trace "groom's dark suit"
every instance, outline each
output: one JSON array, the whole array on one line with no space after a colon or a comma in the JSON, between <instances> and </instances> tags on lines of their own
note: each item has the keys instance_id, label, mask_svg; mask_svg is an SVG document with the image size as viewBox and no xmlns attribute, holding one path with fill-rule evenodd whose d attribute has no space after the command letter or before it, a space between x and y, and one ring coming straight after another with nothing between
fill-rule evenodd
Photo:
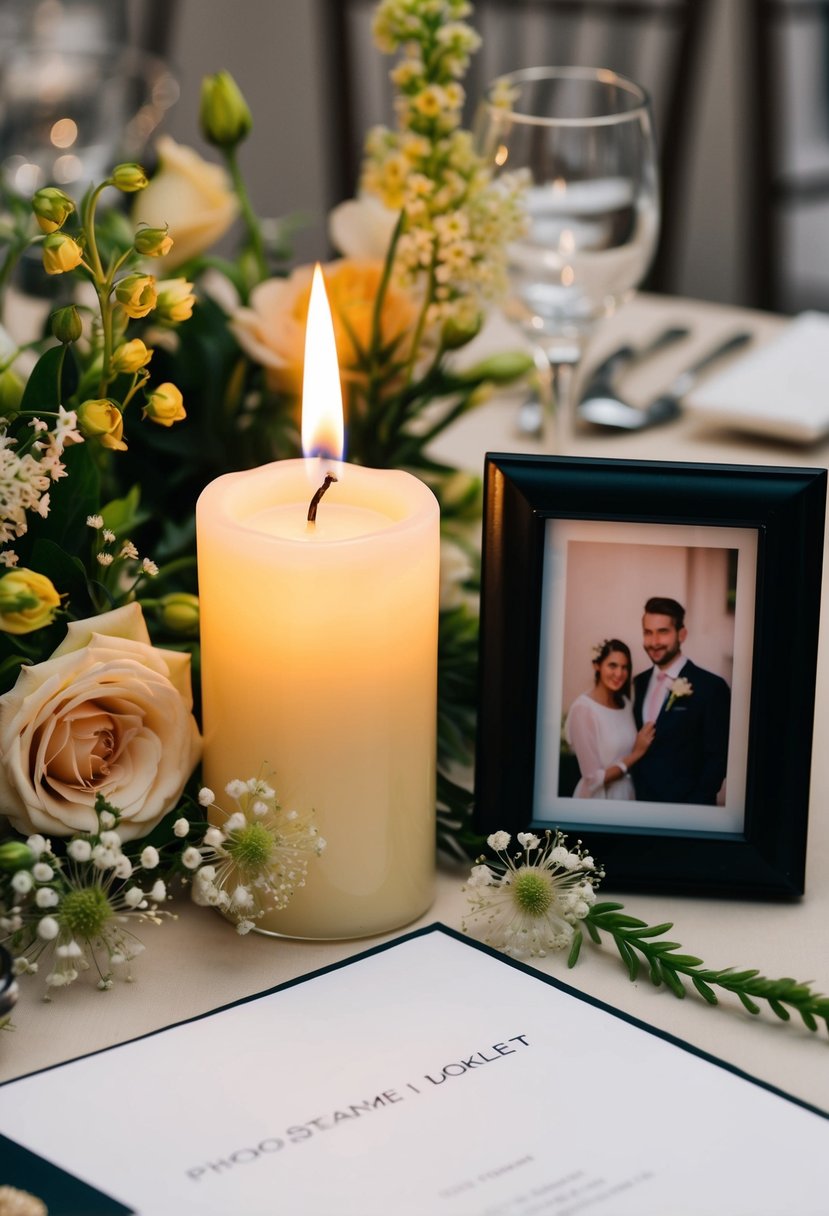
<instances>
[{"instance_id":1,"label":"groom's dark suit","mask_svg":"<svg viewBox=\"0 0 829 1216\"><path fill-rule=\"evenodd\" d=\"M679 674L692 684L692 694L675 700L669 711L667 698L656 720L654 740L650 748L631 770L637 800L690 804L713 805L726 773L729 725L730 691L724 680L686 660ZM642 711L652 668L634 678L634 713L637 729L642 726Z\"/></svg>"}]
</instances>

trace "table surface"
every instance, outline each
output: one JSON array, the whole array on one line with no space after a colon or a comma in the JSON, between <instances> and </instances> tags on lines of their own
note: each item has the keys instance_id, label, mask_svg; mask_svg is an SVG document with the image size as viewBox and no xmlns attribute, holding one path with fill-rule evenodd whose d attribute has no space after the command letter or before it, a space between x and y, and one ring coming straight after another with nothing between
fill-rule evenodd
<instances>
[{"instance_id":1,"label":"table surface","mask_svg":"<svg viewBox=\"0 0 829 1216\"><path fill-rule=\"evenodd\" d=\"M136 983L118 983L105 994L83 979L46 1004L38 979L23 979L12 1032L0 1035L0 1079L9 1079L150 1032L336 962L396 934L359 941L316 943L268 938L254 933L242 939L217 915L181 900L172 905L178 918L141 933L147 951L135 964ZM829 922L829 753L822 743L823 726L829 719L827 653L829 630L823 630L817 676L816 743L813 763L806 896L795 904L666 896L625 896L627 910L652 923L668 920L676 924L672 936L711 966L757 967L769 977L792 975L829 994L829 954L825 927ZM829 1109L829 1047L825 1031L813 1036L801 1025L781 1023L769 1013L753 1019L728 997L714 1010L692 995L681 1001L643 979L632 984L614 949L585 946L576 969L568 972L563 955L536 961L537 967L808 1102ZM588 357L588 365L621 341L643 342L669 324L688 324L692 336L627 374L624 388L633 401L647 401L718 338L747 325L758 344L774 336L785 322L780 317L696 302L643 295L634 299L603 327ZM704 426L690 417L640 434L592 434L574 439L567 454L632 458L825 466L829 444L805 450ZM479 473L485 451L556 451L553 438L535 442L514 435L515 403L493 398L463 420L438 444L439 454ZM461 887L465 870L440 867L434 906L415 926L439 921L458 929L465 905Z\"/></svg>"}]
</instances>

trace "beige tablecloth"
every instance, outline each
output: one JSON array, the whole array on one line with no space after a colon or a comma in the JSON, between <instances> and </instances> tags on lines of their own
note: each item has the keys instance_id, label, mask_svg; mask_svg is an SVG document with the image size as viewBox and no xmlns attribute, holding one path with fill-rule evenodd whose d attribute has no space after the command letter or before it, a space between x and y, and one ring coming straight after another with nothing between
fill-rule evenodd
<instances>
[{"instance_id":1,"label":"beige tablecloth","mask_svg":"<svg viewBox=\"0 0 829 1216\"><path fill-rule=\"evenodd\" d=\"M330 964L382 939L321 944L238 935L213 913L179 901L177 920L142 934L148 950L136 963L136 984L119 984L104 994L82 980L47 1005L39 999L42 988L36 980L24 980L13 1032L0 1035L0 1077L11 1078L151 1031ZM676 939L712 966L754 966L770 976L791 975L814 982L819 990L829 994L829 956L826 927L829 922L829 755L824 743L829 715L828 630L824 630L818 669L816 746L813 767L806 897L794 904L638 895L625 898L628 910L650 921L674 920ZM829 1047L825 1030L816 1037L798 1025L785 1026L769 1014L751 1019L734 999L713 1010L692 995L681 1001L643 979L632 985L614 949L585 948L576 970L568 971L562 956L539 961L538 968L683 1039L807 1101L829 1109ZM692 338L632 371L625 384L631 398L643 401L667 384L673 374L720 336L748 323L760 342L772 336L784 323L777 317L708 305L642 296L627 305L602 331L590 356L593 360L621 339L644 340L669 323L690 324ZM570 450L581 455L825 466L828 447L804 451L699 426L688 418L659 430L622 436L599 435L578 439ZM485 450L551 450L550 442L519 441L513 433L515 406L495 399L461 422L438 446L440 454L479 471ZM436 902L419 924L438 920L458 928L463 910L462 871L439 871Z\"/></svg>"}]
</instances>

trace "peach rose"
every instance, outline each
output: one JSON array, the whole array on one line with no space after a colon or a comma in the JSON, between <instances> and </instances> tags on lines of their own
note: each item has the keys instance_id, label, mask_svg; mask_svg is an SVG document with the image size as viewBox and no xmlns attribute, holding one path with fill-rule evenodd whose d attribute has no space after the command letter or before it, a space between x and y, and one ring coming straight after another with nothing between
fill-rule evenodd
<instances>
[{"instance_id":1,"label":"peach rose","mask_svg":"<svg viewBox=\"0 0 829 1216\"><path fill-rule=\"evenodd\" d=\"M188 655L155 647L151 643L140 607L133 603L96 617L70 623L66 637L47 661L22 669L15 686L0 698L0 808L20 833L62 836L95 829L97 821L93 807L98 792L123 812L118 831L124 841L144 837L176 803L200 755L200 736L193 716Z\"/></svg>"},{"instance_id":2,"label":"peach rose","mask_svg":"<svg viewBox=\"0 0 829 1216\"><path fill-rule=\"evenodd\" d=\"M301 390L306 322L313 267L303 266L294 271L288 279L270 279L255 288L250 296L250 307L238 309L230 326L242 348L252 359L265 367L269 386L298 396ZM327 293L331 307L341 375L344 382L359 381L363 376L357 367L358 355L355 343L365 351L370 341L375 301L383 273L383 262L342 259L323 267ZM394 357L406 359L418 314L417 301L390 283L386 292L381 318L381 342L385 346L400 338Z\"/></svg>"}]
</instances>

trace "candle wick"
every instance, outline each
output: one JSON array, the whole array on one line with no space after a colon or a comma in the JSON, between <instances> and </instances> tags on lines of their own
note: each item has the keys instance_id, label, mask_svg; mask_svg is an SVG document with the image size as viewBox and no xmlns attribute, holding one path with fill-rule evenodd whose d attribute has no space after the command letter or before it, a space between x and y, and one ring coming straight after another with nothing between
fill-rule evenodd
<instances>
[{"instance_id":1,"label":"candle wick","mask_svg":"<svg viewBox=\"0 0 829 1216\"><path fill-rule=\"evenodd\" d=\"M316 520L318 504L329 487L334 482L338 480L334 474L329 472L325 476L323 483L315 493L310 503L307 515L307 522L313 524Z\"/></svg>"}]
</instances>

